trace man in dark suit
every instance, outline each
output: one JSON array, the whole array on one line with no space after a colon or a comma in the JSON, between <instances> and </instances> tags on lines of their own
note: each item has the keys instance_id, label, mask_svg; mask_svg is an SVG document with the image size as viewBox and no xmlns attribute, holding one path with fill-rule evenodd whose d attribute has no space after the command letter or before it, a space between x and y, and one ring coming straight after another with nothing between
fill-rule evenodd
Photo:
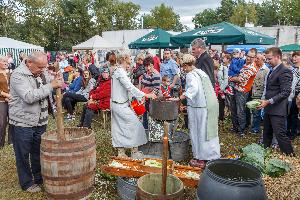
<instances>
[{"instance_id":1,"label":"man in dark suit","mask_svg":"<svg viewBox=\"0 0 300 200\"><path fill-rule=\"evenodd\" d=\"M286 136L287 130L287 114L288 98L291 92L291 88L293 76L291 71L283 65L281 61L282 53L280 49L275 47L273 47L266 50L266 60L272 67L267 77L265 89L264 96L261 101L261 105L257 108L261 109L264 108L265 115L264 116L264 121L263 142L265 149L271 145L273 134L274 133L278 141L279 146L282 152L289 155L294 155L293 148L290 139Z\"/></svg>"},{"instance_id":2,"label":"man in dark suit","mask_svg":"<svg viewBox=\"0 0 300 200\"><path fill-rule=\"evenodd\" d=\"M202 39L198 38L194 40L193 40L191 44L192 48L192 53L194 57L195 55L196 61L196 67L199 69L203 70L209 77L213 86L214 87L215 87L214 68L214 66L213 61L211 57L206 51L206 45L204 41Z\"/></svg>"}]
</instances>

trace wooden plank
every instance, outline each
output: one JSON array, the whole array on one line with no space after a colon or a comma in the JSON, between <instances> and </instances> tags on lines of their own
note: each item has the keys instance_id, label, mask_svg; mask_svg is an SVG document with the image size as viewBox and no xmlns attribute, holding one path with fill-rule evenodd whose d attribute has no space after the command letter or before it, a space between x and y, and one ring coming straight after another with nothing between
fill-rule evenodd
<instances>
[{"instance_id":1,"label":"wooden plank","mask_svg":"<svg viewBox=\"0 0 300 200\"><path fill-rule=\"evenodd\" d=\"M103 165L101 168L102 171L109 174L117 176L126 177L132 177L137 178L145 175L151 173L157 173L161 171L162 170L161 168L153 167L146 166L144 165L146 160L155 160L161 163L162 163L162 159L152 158L146 158L143 160L134 160L129 158L125 158L111 157L113 158L110 163L114 161L118 162L126 167L126 168L115 167L107 165ZM190 171L196 173L200 175L202 173L202 169L200 168L193 167L181 165L174 165L174 163L172 160L168 160L168 173L173 175L177 177L182 181L185 186L190 187L194 187L194 188L198 186L199 178L194 178L188 177L184 174Z\"/></svg>"}]
</instances>

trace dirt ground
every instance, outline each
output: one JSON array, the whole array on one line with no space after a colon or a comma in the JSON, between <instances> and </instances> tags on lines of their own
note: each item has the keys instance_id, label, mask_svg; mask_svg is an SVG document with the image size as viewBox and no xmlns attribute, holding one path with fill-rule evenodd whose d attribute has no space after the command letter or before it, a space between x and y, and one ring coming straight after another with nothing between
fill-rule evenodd
<instances>
[{"instance_id":1,"label":"dirt ground","mask_svg":"<svg viewBox=\"0 0 300 200\"><path fill-rule=\"evenodd\" d=\"M91 199L111 200L115 200L119 199L117 195L115 177L104 175L100 170L100 166L108 162L110 156L116 154L116 153L111 144L111 140L110 131L102 129L99 124L93 123L93 129L96 133L97 141L97 171L95 181L95 187ZM32 200L47 199L43 191L35 194L30 194L22 191L19 186L18 181L15 164L15 159L12 144L0 150L0 200ZM294 166L292 171L279 178L264 177L269 199L274 200L280 199L285 200L300 200L300 179L299 181L300 173L300 136L293 143L298 158L283 158L293 164ZM220 125L220 140L222 156L225 157L230 154L239 153L240 148L252 143L258 141L259 137L250 134L246 134L245 138L241 138L236 135L229 132L230 122L225 120L225 124ZM186 199L195 199L195 189L185 188L185 195ZM55 129L55 122L50 118L48 129L49 130ZM70 122L65 126L76 126L79 120L77 117L76 121Z\"/></svg>"}]
</instances>

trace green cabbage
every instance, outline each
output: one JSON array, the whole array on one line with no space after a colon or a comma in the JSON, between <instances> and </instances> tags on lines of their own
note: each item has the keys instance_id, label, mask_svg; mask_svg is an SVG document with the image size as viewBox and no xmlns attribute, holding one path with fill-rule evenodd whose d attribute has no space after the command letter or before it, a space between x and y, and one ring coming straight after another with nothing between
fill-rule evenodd
<instances>
[{"instance_id":1,"label":"green cabbage","mask_svg":"<svg viewBox=\"0 0 300 200\"><path fill-rule=\"evenodd\" d=\"M248 108L252 110L257 108L257 106L258 106L262 103L258 100L254 100L247 102L246 105Z\"/></svg>"}]
</instances>

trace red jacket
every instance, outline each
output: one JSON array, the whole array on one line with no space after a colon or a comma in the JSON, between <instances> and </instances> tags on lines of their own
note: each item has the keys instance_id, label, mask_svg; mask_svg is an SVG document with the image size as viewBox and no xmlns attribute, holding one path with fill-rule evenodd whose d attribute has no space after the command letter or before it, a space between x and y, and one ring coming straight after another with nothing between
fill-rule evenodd
<instances>
[{"instance_id":1,"label":"red jacket","mask_svg":"<svg viewBox=\"0 0 300 200\"><path fill-rule=\"evenodd\" d=\"M111 89L111 79L105 80L101 79L98 86L96 89L91 90L90 95L89 93L90 98L98 102L96 103L90 104L86 107L95 111L100 110L105 110L110 109L110 105Z\"/></svg>"},{"instance_id":2,"label":"red jacket","mask_svg":"<svg viewBox=\"0 0 300 200\"><path fill-rule=\"evenodd\" d=\"M160 60L158 56L154 56L153 58L154 62L154 69L156 69L159 73L160 71Z\"/></svg>"}]
</instances>

